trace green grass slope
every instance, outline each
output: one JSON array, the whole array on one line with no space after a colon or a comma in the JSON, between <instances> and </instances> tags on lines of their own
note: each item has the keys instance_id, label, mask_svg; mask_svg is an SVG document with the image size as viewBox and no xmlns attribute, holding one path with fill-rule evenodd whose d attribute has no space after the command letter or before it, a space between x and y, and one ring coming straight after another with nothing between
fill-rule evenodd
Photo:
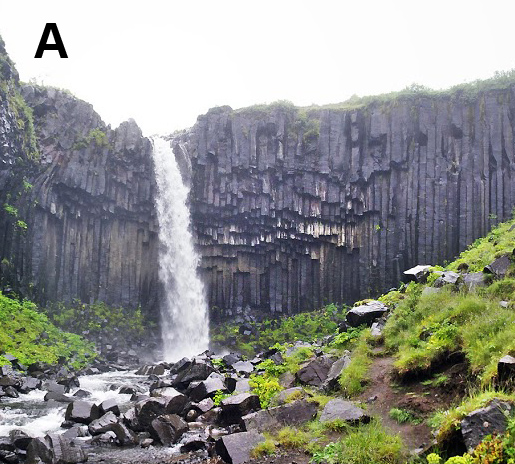
<instances>
[{"instance_id":1,"label":"green grass slope","mask_svg":"<svg viewBox=\"0 0 515 464\"><path fill-rule=\"evenodd\" d=\"M20 363L26 366L38 361L53 364L64 362L75 368L82 367L95 357L94 345L85 341L78 335L65 332L59 329L48 320L47 316L38 311L36 305L28 301L19 302L7 297L0 292L0 365L10 364L4 355L10 354L16 357Z\"/></svg>"}]
</instances>

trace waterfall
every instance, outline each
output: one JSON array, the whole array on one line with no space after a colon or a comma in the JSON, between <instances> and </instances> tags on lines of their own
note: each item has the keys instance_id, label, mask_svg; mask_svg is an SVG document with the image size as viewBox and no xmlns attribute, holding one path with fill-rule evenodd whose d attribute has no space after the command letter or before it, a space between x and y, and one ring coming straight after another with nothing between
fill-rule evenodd
<instances>
[{"instance_id":1,"label":"waterfall","mask_svg":"<svg viewBox=\"0 0 515 464\"><path fill-rule=\"evenodd\" d=\"M161 320L164 353L165 361L176 361L185 356L191 357L207 349L209 340L209 324L203 284L197 273L199 257L194 248L192 234L190 228L190 215L187 203L189 187L183 183L179 168L169 142L156 136L153 140L154 148L153 152L158 191L156 197L156 205L159 228L160 249L159 254L159 276L164 288L164 299L161 303Z\"/></svg>"}]
</instances>

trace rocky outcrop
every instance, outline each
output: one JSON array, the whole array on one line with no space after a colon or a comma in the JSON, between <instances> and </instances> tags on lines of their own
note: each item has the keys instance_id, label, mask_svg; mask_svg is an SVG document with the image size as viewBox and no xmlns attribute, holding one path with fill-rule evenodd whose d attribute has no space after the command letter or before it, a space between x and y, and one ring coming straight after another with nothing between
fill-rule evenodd
<instances>
[{"instance_id":1,"label":"rocky outcrop","mask_svg":"<svg viewBox=\"0 0 515 464\"><path fill-rule=\"evenodd\" d=\"M489 230L493 224L508 217L515 203L514 170L515 87L478 92L472 96L458 91L440 95L411 94L393 99L373 100L352 109L326 108L299 109L285 103L234 111L228 107L212 109L189 130L170 136L184 178L191 183L191 206L193 226L202 260L200 264L213 320L230 317L248 307L264 314L294 313L319 307L327 302L352 302L398 285L403 271L418 263L443 263ZM77 299L133 307L140 305L148 313L158 308L158 245L154 207L155 184L150 143L132 120L113 130L104 124L91 106L59 90L31 86L20 87L17 74L0 41L0 284L41 303Z\"/></svg>"},{"instance_id":2,"label":"rocky outcrop","mask_svg":"<svg viewBox=\"0 0 515 464\"><path fill-rule=\"evenodd\" d=\"M514 170L515 88L478 92L474 98L455 93L436 96L412 95L382 102L378 100L357 109L322 109L302 110L281 104L235 111L227 107L217 108L200 117L192 130L173 136L174 148L178 157L190 157L192 167L192 215L202 257L202 272L207 284L210 307L218 307L213 316L233 314L246 307L274 313L289 313L316 308L327 302L348 302L368 296L398 284L402 271L418 263L440 263L455 256L476 238L485 234L493 224L508 217L515 203Z\"/></svg>"},{"instance_id":3,"label":"rocky outcrop","mask_svg":"<svg viewBox=\"0 0 515 464\"><path fill-rule=\"evenodd\" d=\"M115 131L105 125L90 105L61 90L31 86L19 87L17 76L9 81L20 97L6 101L20 101L31 107L39 151L30 158L21 138L12 132L22 126L10 120L18 114L12 104L5 110L5 100L0 98L0 162L0 194L3 205L7 204L15 210L0 212L3 226L0 231L0 279L4 287L11 286L19 293L42 303L78 299L84 302L103 301L109 304L135 308L140 305L148 311L156 307L158 287L157 272L157 236L154 215L154 180L150 141L144 137L134 121L123 122ZM13 67L8 69L4 58L1 83L5 87L7 73L16 73ZM5 179L17 179L7 184Z\"/></svg>"}]
</instances>

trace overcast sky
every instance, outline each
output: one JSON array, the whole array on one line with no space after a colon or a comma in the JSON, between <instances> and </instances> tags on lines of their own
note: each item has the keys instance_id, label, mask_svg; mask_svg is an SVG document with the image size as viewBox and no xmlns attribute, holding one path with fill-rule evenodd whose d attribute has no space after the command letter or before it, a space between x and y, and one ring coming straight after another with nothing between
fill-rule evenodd
<instances>
[{"instance_id":1,"label":"overcast sky","mask_svg":"<svg viewBox=\"0 0 515 464\"><path fill-rule=\"evenodd\" d=\"M227 105L236 108L283 99L302 105L342 102L353 94L367 95L399 90L414 82L438 89L467 81L491 76L495 71L515 68L514 27L515 2L511 0L435 0L431 1L401 0L304 1L300 0L151 0L143 1L121 0L0 0L0 33L23 81L35 78L41 83L68 89L78 97L92 103L103 119L114 127L132 116L147 134L167 133L193 125L197 116L214 106ZM57 22L69 59L59 59L57 51L46 51L41 59L33 58L46 22Z\"/></svg>"}]
</instances>

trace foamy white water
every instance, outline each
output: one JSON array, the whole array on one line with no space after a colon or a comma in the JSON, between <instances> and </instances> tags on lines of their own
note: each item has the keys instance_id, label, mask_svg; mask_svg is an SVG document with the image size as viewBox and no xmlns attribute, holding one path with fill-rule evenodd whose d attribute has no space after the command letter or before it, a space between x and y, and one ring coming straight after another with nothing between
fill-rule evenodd
<instances>
[{"instance_id":1,"label":"foamy white water","mask_svg":"<svg viewBox=\"0 0 515 464\"><path fill-rule=\"evenodd\" d=\"M191 357L207 349L209 340L209 326L207 306L203 284L197 273L199 257L195 250L191 233L190 215L187 203L189 188L183 183L179 168L169 142L160 138L154 138L154 160L158 191L156 198L156 206L160 230L159 235L161 246L159 257L159 276L165 288L165 298L161 305L163 347L165 361L176 361L185 356Z\"/></svg>"}]
</instances>

